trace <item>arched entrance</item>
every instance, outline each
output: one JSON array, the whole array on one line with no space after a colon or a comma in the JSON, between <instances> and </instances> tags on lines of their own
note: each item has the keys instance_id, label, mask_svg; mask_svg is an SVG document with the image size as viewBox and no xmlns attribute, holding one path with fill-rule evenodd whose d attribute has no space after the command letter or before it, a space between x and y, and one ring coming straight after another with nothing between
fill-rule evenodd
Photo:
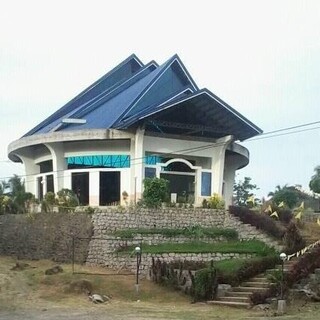
<instances>
[{"instance_id":1,"label":"arched entrance","mask_svg":"<svg viewBox=\"0 0 320 320\"><path fill-rule=\"evenodd\" d=\"M159 173L159 177L165 179L169 181L169 186L170 194L173 194L172 198L177 200L174 202L180 203L184 203L188 202L193 204L195 200L196 180L196 170L199 168L194 166L188 161L184 159L176 158L178 159L172 159L163 164L159 164L160 168Z\"/></svg>"}]
</instances>

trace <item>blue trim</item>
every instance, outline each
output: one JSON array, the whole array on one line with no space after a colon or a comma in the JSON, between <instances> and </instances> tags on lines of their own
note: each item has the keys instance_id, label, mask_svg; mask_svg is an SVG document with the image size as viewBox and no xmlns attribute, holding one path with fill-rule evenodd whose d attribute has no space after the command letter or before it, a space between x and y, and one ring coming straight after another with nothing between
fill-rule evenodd
<instances>
[{"instance_id":1,"label":"blue trim","mask_svg":"<svg viewBox=\"0 0 320 320\"><path fill-rule=\"evenodd\" d=\"M67 164L70 165L77 165L87 167L94 167L117 168L129 168L130 166L130 156L128 155L86 155L88 156L83 156L67 157Z\"/></svg>"}]
</instances>

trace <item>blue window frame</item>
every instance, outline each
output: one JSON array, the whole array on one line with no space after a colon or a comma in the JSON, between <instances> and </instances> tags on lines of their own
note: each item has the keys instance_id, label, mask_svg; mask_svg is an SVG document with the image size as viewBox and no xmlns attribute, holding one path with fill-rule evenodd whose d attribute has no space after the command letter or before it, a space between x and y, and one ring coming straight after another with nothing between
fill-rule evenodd
<instances>
[{"instance_id":1,"label":"blue window frame","mask_svg":"<svg viewBox=\"0 0 320 320\"><path fill-rule=\"evenodd\" d=\"M209 172L202 172L201 175L201 195L204 196L211 196L211 173Z\"/></svg>"},{"instance_id":2,"label":"blue window frame","mask_svg":"<svg viewBox=\"0 0 320 320\"><path fill-rule=\"evenodd\" d=\"M68 168L94 167L117 168L126 168L130 167L130 156L128 155L89 155L87 156L83 156L67 157L67 160Z\"/></svg>"}]
</instances>

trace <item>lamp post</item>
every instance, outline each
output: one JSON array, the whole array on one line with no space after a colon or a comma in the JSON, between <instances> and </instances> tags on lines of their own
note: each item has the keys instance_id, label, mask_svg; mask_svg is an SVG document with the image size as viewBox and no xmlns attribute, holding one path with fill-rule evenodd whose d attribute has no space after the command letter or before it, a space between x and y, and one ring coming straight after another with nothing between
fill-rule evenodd
<instances>
[{"instance_id":1,"label":"lamp post","mask_svg":"<svg viewBox=\"0 0 320 320\"><path fill-rule=\"evenodd\" d=\"M280 296L281 300L283 300L283 296L284 292L283 293L284 289L283 291L284 283L284 261L285 261L287 257L286 253L282 252L281 254L280 252L281 266L281 287Z\"/></svg>"},{"instance_id":2,"label":"lamp post","mask_svg":"<svg viewBox=\"0 0 320 320\"><path fill-rule=\"evenodd\" d=\"M137 294L139 291L139 269L141 261L141 249L138 245L136 248L135 246L136 262L136 283L135 285Z\"/></svg>"}]
</instances>

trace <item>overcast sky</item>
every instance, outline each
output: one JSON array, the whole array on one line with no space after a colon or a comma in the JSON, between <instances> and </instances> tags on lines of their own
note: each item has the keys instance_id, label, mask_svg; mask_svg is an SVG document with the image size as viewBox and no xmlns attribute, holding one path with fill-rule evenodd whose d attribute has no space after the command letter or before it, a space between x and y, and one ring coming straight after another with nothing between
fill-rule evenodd
<instances>
[{"instance_id":1,"label":"overcast sky","mask_svg":"<svg viewBox=\"0 0 320 320\"><path fill-rule=\"evenodd\" d=\"M303 124L320 121L320 1L315 0L261 1L215 1L211 0L185 1L174 0L148 1L137 0L120 1L31 1L0 1L0 131L1 135L0 158L0 180L15 174L24 174L23 166L10 163L7 159L7 146L47 117L96 80L134 52L145 64L154 58L160 65L173 55L178 54L200 88L206 87L266 132ZM238 172L238 180L248 175L260 188L256 195L262 196L275 189L276 185L301 184L306 190L315 165L320 165L320 124L308 127L303 127L297 130L314 129L297 133L251 141L244 142L251 155L250 164Z\"/></svg>"}]
</instances>

